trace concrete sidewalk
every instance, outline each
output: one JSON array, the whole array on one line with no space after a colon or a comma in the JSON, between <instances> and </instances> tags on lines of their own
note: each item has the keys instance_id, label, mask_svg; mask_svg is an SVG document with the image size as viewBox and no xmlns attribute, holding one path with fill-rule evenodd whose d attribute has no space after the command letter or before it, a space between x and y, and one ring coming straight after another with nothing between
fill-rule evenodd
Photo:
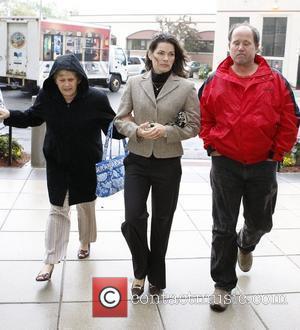
<instances>
[{"instance_id":1,"label":"concrete sidewalk","mask_svg":"<svg viewBox=\"0 0 300 330\"><path fill-rule=\"evenodd\" d=\"M225 312L219 314L211 311L207 303L207 296L214 290L209 269L211 230L211 192L209 182L210 161L183 160L183 174L178 206L172 229L167 256L167 288L164 293L167 299L159 304L141 303L136 305L128 302L128 318L92 318L92 277L128 277L128 298L132 279L132 268L129 250L119 229L123 218L123 196L121 192L112 197L97 200L98 241L92 245L90 259L82 261L77 260L78 237L76 215L76 210L72 214L72 222L70 239L66 260L55 267L52 279L49 283L38 283L34 279L41 267L44 249L44 230L49 207L44 169L36 169L26 166L20 169L12 168L0 168L0 330L29 329L79 329L238 329L300 329L299 313L300 295L300 174L278 174L279 194L272 232L264 237L255 252L253 268L248 274L237 271L239 279L234 302ZM148 283L143 297L145 302L148 296Z\"/></svg>"}]
</instances>

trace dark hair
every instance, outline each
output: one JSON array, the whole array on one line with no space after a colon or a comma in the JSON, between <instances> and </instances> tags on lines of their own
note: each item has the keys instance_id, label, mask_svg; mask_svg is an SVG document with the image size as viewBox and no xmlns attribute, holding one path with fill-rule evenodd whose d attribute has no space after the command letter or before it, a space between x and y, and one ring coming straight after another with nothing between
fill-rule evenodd
<instances>
[{"instance_id":1,"label":"dark hair","mask_svg":"<svg viewBox=\"0 0 300 330\"><path fill-rule=\"evenodd\" d=\"M258 48L260 40L260 36L259 32L255 27L251 25L246 21L242 23L237 23L231 26L231 27L228 34L228 39L229 43L231 42L233 31L237 28L243 26L247 27L252 31L254 43Z\"/></svg>"},{"instance_id":2,"label":"dark hair","mask_svg":"<svg viewBox=\"0 0 300 330\"><path fill-rule=\"evenodd\" d=\"M145 66L147 70L151 70L152 68L152 62L148 56L149 52L153 53L157 47L159 43L164 42L169 43L173 45L175 50L175 60L171 70L172 70L172 72L181 77L186 77L187 73L183 66L185 66L187 61L187 57L184 50L180 45L177 39L172 35L168 33L162 32L159 33L155 35L154 35L152 40L149 46L146 56Z\"/></svg>"}]
</instances>

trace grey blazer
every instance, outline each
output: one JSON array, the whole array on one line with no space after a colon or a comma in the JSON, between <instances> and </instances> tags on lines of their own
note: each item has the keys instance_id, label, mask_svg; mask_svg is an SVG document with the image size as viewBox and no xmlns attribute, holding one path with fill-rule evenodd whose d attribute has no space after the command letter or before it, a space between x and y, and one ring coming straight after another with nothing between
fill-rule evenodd
<instances>
[{"instance_id":1,"label":"grey blazer","mask_svg":"<svg viewBox=\"0 0 300 330\"><path fill-rule=\"evenodd\" d=\"M130 152L149 158L152 154L157 158L168 158L181 156L183 152L181 141L195 136L199 133L200 121L200 116L199 101L194 84L190 81L173 74L171 74L158 95L157 99L155 99L152 82L151 71L129 78L124 91L115 121L115 125L118 131L129 138L128 148ZM157 122L166 126L166 136L156 140L152 140L137 138L136 131L139 124L146 122ZM175 122L177 114L181 111L185 111L187 118L187 125L183 128L171 124ZM121 118L128 114L132 114L134 121L126 121Z\"/></svg>"}]
</instances>

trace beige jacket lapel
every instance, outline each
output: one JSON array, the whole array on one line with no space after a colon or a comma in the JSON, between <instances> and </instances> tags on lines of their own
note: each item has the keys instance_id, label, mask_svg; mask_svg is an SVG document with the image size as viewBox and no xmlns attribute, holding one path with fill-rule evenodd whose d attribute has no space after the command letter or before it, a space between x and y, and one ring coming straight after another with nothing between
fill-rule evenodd
<instances>
[{"instance_id":1,"label":"beige jacket lapel","mask_svg":"<svg viewBox=\"0 0 300 330\"><path fill-rule=\"evenodd\" d=\"M141 86L147 95L155 105L157 101L165 96L179 86L179 78L176 76L172 74L170 76L167 80L157 97L157 99L155 99L154 91L152 82L151 71L147 71L142 77Z\"/></svg>"},{"instance_id":2,"label":"beige jacket lapel","mask_svg":"<svg viewBox=\"0 0 300 330\"><path fill-rule=\"evenodd\" d=\"M142 77L141 83L140 83L142 88L147 96L149 97L152 102L156 105L156 101L153 88L152 82L151 71L147 71Z\"/></svg>"},{"instance_id":3,"label":"beige jacket lapel","mask_svg":"<svg viewBox=\"0 0 300 330\"><path fill-rule=\"evenodd\" d=\"M160 92L157 97L157 101L164 97L175 89L179 86L179 79L178 77L171 74L169 78L168 78Z\"/></svg>"}]
</instances>

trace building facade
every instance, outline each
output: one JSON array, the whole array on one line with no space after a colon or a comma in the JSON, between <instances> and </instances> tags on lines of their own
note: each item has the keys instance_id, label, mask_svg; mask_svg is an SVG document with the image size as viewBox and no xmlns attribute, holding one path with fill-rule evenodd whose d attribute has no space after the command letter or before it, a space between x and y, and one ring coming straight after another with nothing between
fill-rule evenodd
<instances>
[{"instance_id":1,"label":"building facade","mask_svg":"<svg viewBox=\"0 0 300 330\"><path fill-rule=\"evenodd\" d=\"M127 55L136 55L145 56L146 51L154 33L160 30L160 25L159 21L162 20L173 22L177 21L183 17L193 24L199 32L199 42L196 49L187 53L191 59L212 66L214 42L214 34L216 22L216 13L206 13L204 14L160 14L135 14L129 15L122 14L104 15L106 14L99 15L95 14L87 15L75 15L71 16L71 19L78 21L101 24L102 25L109 25L113 34L117 40L117 44L127 50Z\"/></svg>"},{"instance_id":2,"label":"building facade","mask_svg":"<svg viewBox=\"0 0 300 330\"><path fill-rule=\"evenodd\" d=\"M183 16L187 16L194 23L199 33L199 47L193 52L189 52L190 58L201 63L205 63L216 69L217 65L228 55L228 32L231 25L235 23L247 21L258 29L261 35L261 54L267 59L271 66L281 71L293 87L300 88L300 30L299 26L300 16L300 0L233 0L229 1L217 0L217 13L205 14L196 13L179 15L169 14L160 15L156 14L140 14L128 15L122 14L106 15L78 15L71 18L82 21L110 25L119 45L126 49L128 54L144 56L154 31L160 31L159 19L163 18L170 21L176 21Z\"/></svg>"},{"instance_id":3,"label":"building facade","mask_svg":"<svg viewBox=\"0 0 300 330\"><path fill-rule=\"evenodd\" d=\"M300 1L288 0L233 0L229 1L217 0L216 29L213 62L213 69L215 69L222 60L227 56L228 48L228 32L231 25L235 23L247 21L259 30L261 37L261 53L268 61L271 66L281 71L292 86L300 88L300 27L299 23L300 19Z\"/></svg>"}]
</instances>

